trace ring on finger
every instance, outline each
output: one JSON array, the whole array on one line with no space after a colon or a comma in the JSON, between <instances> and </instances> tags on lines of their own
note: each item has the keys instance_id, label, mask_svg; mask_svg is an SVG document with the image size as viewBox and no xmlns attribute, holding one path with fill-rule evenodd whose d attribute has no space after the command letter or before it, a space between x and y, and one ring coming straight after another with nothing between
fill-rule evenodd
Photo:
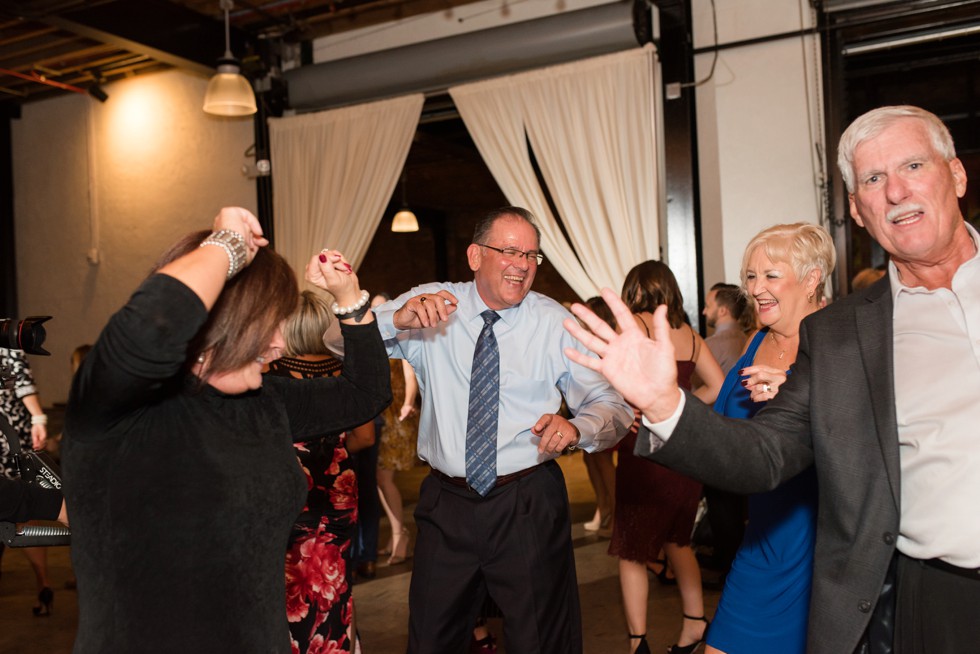
<instances>
[{"instance_id":1,"label":"ring on finger","mask_svg":"<svg viewBox=\"0 0 980 654\"><path fill-rule=\"evenodd\" d=\"M560 431L556 431L555 434L560 440L563 438L563 435Z\"/></svg>"},{"instance_id":2,"label":"ring on finger","mask_svg":"<svg viewBox=\"0 0 980 654\"><path fill-rule=\"evenodd\" d=\"M424 304L426 302L427 298L423 296L419 298L419 302L420 304Z\"/></svg>"},{"instance_id":3,"label":"ring on finger","mask_svg":"<svg viewBox=\"0 0 980 654\"><path fill-rule=\"evenodd\" d=\"M771 391L771 386L768 382L764 382L762 386L763 392L766 393L770 393Z\"/></svg>"}]
</instances>

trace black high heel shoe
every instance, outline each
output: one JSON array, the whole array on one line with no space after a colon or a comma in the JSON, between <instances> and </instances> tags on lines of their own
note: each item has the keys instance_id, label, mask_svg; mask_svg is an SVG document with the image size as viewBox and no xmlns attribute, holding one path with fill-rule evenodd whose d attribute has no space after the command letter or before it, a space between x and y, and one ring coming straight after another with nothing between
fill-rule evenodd
<instances>
[{"instance_id":1,"label":"black high heel shoe","mask_svg":"<svg viewBox=\"0 0 980 654\"><path fill-rule=\"evenodd\" d=\"M646 563L647 567L654 575L658 580L661 585L670 586L675 586L677 583L676 577L668 576L669 566L665 559L657 559ZM656 565L662 566L659 572L658 572L652 567Z\"/></svg>"},{"instance_id":2,"label":"black high heel shoe","mask_svg":"<svg viewBox=\"0 0 980 654\"><path fill-rule=\"evenodd\" d=\"M51 615L54 595L52 589L48 587L44 587L38 594L38 598L39 606L32 607L32 612L35 617L45 617Z\"/></svg>"},{"instance_id":3,"label":"black high heel shoe","mask_svg":"<svg viewBox=\"0 0 980 654\"><path fill-rule=\"evenodd\" d=\"M645 633L640 635L628 634L631 640L636 639L641 640L636 649L633 654L651 654L651 651L645 637L646 635Z\"/></svg>"},{"instance_id":4,"label":"black high heel shoe","mask_svg":"<svg viewBox=\"0 0 980 654\"><path fill-rule=\"evenodd\" d=\"M683 618L694 621L703 621L705 624L705 629L700 639L691 644L683 646L676 644L672 645L668 650L668 654L691 654L701 646L705 641L708 627L710 623L703 615L699 617L694 617L683 614Z\"/></svg>"}]
</instances>

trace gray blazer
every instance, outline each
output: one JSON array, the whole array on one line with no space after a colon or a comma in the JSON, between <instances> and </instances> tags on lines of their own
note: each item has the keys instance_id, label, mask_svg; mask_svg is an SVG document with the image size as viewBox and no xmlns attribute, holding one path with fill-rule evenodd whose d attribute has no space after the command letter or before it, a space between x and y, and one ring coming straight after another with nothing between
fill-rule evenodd
<instances>
[{"instance_id":1,"label":"gray blazer","mask_svg":"<svg viewBox=\"0 0 980 654\"><path fill-rule=\"evenodd\" d=\"M895 547L900 515L900 470L893 372L892 301L888 276L862 292L854 294L806 318L801 325L799 352L790 376L776 397L751 420L724 419L689 394L680 422L666 445L652 455L646 430L641 430L635 452L721 489L742 493L755 493L772 489L815 463L819 486L818 520L807 651L816 654L840 654L857 649L878 599Z\"/></svg>"}]
</instances>

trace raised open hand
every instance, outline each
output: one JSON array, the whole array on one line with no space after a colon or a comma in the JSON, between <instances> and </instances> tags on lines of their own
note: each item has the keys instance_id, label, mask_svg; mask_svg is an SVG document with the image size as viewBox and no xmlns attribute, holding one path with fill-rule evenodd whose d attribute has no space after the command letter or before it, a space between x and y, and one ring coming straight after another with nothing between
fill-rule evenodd
<instances>
[{"instance_id":1,"label":"raised open hand","mask_svg":"<svg viewBox=\"0 0 980 654\"><path fill-rule=\"evenodd\" d=\"M584 328L568 318L564 322L565 329L599 358L593 358L573 348L566 348L565 353L573 361L602 374L624 397L629 403L636 407L652 422L659 422L670 417L676 408L680 397L677 384L677 372L674 348L670 339L665 306L657 307L653 319L653 339L648 338L640 329L628 308L612 290L603 288L600 295L610 308L622 332L618 333L586 307L580 304L573 304L571 310L589 329Z\"/></svg>"}]
</instances>

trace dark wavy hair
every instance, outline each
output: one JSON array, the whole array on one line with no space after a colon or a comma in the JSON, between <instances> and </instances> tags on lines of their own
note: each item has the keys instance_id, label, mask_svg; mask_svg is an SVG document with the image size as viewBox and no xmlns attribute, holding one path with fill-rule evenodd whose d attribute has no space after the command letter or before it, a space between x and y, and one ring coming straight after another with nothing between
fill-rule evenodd
<instances>
[{"instance_id":1,"label":"dark wavy hair","mask_svg":"<svg viewBox=\"0 0 980 654\"><path fill-rule=\"evenodd\" d=\"M260 248L252 262L225 285L207 320L191 342L187 354L187 364L192 365L205 352L211 353L207 369L202 377L238 370L265 352L276 330L297 308L299 292L295 275L288 263L279 255L268 247ZM195 250L212 231L205 230L186 235L163 254L154 267L154 273L167 264Z\"/></svg>"},{"instance_id":2,"label":"dark wavy hair","mask_svg":"<svg viewBox=\"0 0 980 654\"><path fill-rule=\"evenodd\" d=\"M628 273L622 289L621 298L633 313L652 312L661 304L667 305L668 311L667 318L671 327L675 329L686 323L686 315L683 308L683 298L675 277L669 267L660 261L650 260L634 266Z\"/></svg>"}]
</instances>

